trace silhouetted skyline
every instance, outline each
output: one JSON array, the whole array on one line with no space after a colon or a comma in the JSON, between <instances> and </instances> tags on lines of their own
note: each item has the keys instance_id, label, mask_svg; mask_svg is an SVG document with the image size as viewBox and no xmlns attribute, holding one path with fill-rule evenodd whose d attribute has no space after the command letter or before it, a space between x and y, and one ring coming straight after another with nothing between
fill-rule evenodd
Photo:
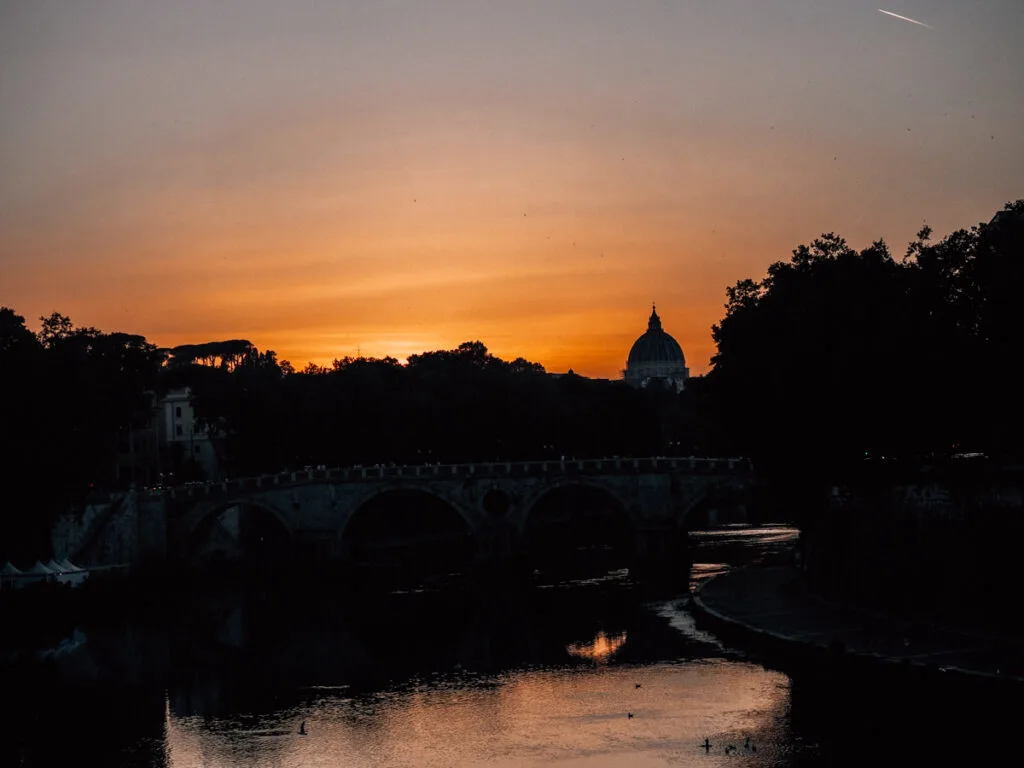
<instances>
[{"instance_id":1,"label":"silhouetted skyline","mask_svg":"<svg viewBox=\"0 0 1024 768\"><path fill-rule=\"evenodd\" d=\"M244 337L298 365L356 354L399 357L480 337L497 356L535 359L550 370L616 377L654 299L695 374L704 373L714 348L709 327L722 316L726 287L765 268L821 233L834 230L859 249L882 236L898 254L925 220L938 237L986 218L1020 194L1024 168L1024 56L1018 44L1024 7L1012 0L970 4L905 0L884 10L928 25L909 24L866 2L803 0L697 2L268 2L218 4L96 1L85 4L5 2L0 17L0 301L32 319L59 309L79 324L136 332L163 346Z\"/></svg>"}]
</instances>

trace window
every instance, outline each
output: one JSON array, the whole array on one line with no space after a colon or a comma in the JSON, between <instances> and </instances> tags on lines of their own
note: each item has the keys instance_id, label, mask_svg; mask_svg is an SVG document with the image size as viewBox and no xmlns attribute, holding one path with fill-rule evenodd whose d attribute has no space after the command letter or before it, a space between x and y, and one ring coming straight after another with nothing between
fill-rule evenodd
<instances>
[{"instance_id":1,"label":"window","mask_svg":"<svg viewBox=\"0 0 1024 768\"><path fill-rule=\"evenodd\" d=\"M198 445L194 445L193 450L194 454L199 454L201 451L201 446L197 444Z\"/></svg>"},{"instance_id":2,"label":"window","mask_svg":"<svg viewBox=\"0 0 1024 768\"><path fill-rule=\"evenodd\" d=\"M181 436L183 434L183 430L182 425L178 424L177 426L176 424L176 434L177 436Z\"/></svg>"},{"instance_id":3,"label":"window","mask_svg":"<svg viewBox=\"0 0 1024 768\"><path fill-rule=\"evenodd\" d=\"M181 406L177 406L176 409L176 414L175 414L177 418L181 418L182 414L182 410Z\"/></svg>"}]
</instances>

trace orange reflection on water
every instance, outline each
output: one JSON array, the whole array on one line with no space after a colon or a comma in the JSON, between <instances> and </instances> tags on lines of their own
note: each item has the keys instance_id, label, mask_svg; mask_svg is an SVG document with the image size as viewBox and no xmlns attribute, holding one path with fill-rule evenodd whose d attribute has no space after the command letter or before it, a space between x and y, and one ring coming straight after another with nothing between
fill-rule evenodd
<instances>
[{"instance_id":1,"label":"orange reflection on water","mask_svg":"<svg viewBox=\"0 0 1024 768\"><path fill-rule=\"evenodd\" d=\"M599 663L606 663L625 644L628 634L624 631L618 634L609 636L601 629L590 643L569 644L566 649L569 654L577 657L587 659Z\"/></svg>"}]
</instances>

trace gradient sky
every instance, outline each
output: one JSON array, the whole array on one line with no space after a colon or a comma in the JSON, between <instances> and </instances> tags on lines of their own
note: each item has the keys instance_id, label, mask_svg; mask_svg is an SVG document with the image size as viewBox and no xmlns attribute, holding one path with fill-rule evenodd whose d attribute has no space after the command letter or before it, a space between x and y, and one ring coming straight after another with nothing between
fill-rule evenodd
<instances>
[{"instance_id":1,"label":"gradient sky","mask_svg":"<svg viewBox=\"0 0 1024 768\"><path fill-rule=\"evenodd\" d=\"M83 325L138 333L163 346L243 336L300 366L350 354L400 357L477 338L502 357L526 356L553 370L616 377L655 300L666 328L682 344L692 373L703 373L714 350L709 327L723 315L725 287L744 277L762 277L767 266L824 231L835 231L860 248L883 236L899 255L925 220L941 235L987 218L1024 192L1024 5L1020 0L883 0L882 8L932 25L931 30L879 13L879 0L366 0L209 0L0 0L0 301L31 320L57 309Z\"/></svg>"}]
</instances>

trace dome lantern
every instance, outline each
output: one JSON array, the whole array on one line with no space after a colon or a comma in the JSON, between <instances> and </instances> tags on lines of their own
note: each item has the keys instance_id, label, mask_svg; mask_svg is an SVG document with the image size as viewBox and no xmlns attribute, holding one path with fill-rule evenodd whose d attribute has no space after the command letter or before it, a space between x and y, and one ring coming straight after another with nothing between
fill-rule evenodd
<instances>
[{"instance_id":1,"label":"dome lantern","mask_svg":"<svg viewBox=\"0 0 1024 768\"><path fill-rule=\"evenodd\" d=\"M648 331L662 331L662 326L660 318L656 312L656 305L652 302L652 312L649 320Z\"/></svg>"}]
</instances>

